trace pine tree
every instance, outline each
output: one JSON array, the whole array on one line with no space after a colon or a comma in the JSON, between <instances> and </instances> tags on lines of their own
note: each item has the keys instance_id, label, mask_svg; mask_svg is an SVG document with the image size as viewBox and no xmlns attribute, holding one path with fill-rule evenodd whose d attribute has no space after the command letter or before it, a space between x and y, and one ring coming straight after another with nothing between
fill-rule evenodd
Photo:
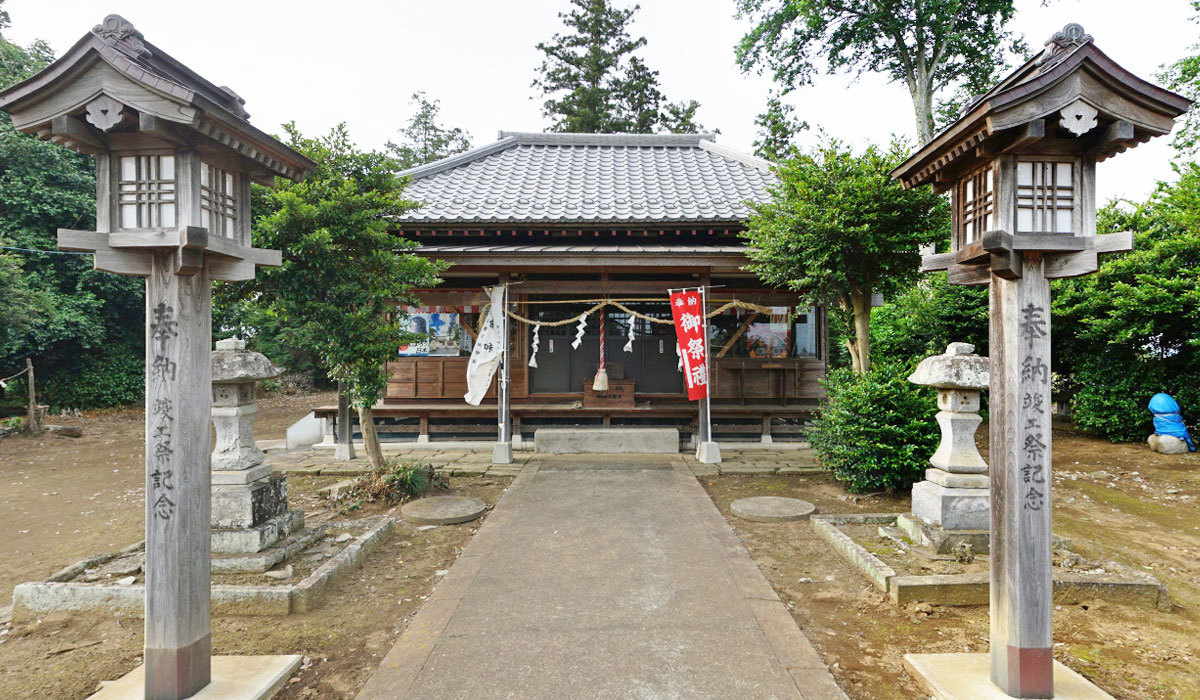
<instances>
[{"instance_id":1,"label":"pine tree","mask_svg":"<svg viewBox=\"0 0 1200 700\"><path fill-rule=\"evenodd\" d=\"M794 116L795 106L783 102L779 94L772 94L768 100L766 110L755 118L755 125L759 127L757 137L753 143L755 156L774 162L780 161L787 157L797 134L809 128L808 123Z\"/></svg>"},{"instance_id":2,"label":"pine tree","mask_svg":"<svg viewBox=\"0 0 1200 700\"><path fill-rule=\"evenodd\" d=\"M643 133L662 131L695 133L703 128L694 120L699 104L694 101L667 103L658 84L658 72L651 69L634 53L647 43L644 37L632 38L628 27L638 7L619 9L611 5L609 0L570 0L573 9L559 15L568 31L555 34L549 42L540 42L535 47L545 55L531 86L539 91L543 101L543 115L553 120L552 131L574 133Z\"/></svg>"},{"instance_id":3,"label":"pine tree","mask_svg":"<svg viewBox=\"0 0 1200 700\"><path fill-rule=\"evenodd\" d=\"M440 100L429 100L424 90L412 93L412 101L418 108L407 126L398 129L403 138L401 143L387 142L386 147L398 161L403 170L438 160L471 149L471 135L459 127L449 128L438 123L438 116L440 112Z\"/></svg>"}]
</instances>

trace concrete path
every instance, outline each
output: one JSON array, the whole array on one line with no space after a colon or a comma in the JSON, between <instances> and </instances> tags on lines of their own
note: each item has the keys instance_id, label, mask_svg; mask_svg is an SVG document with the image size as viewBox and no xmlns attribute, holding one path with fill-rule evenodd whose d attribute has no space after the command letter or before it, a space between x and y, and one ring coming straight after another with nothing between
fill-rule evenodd
<instances>
[{"instance_id":1,"label":"concrete path","mask_svg":"<svg viewBox=\"0 0 1200 700\"><path fill-rule=\"evenodd\" d=\"M588 456L539 456L531 459L362 691L360 700L403 698L844 698L828 670L686 465L678 456Z\"/></svg>"}]
</instances>

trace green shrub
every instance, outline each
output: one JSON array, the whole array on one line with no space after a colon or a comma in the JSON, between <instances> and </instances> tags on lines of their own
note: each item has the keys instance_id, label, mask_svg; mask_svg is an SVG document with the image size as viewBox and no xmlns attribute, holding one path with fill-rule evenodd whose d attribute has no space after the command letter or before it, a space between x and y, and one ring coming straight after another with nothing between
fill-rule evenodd
<instances>
[{"instance_id":1,"label":"green shrub","mask_svg":"<svg viewBox=\"0 0 1200 700\"><path fill-rule=\"evenodd\" d=\"M1189 370L1168 366L1160 361L1142 361L1135 358L1122 358L1118 352L1101 353L1081 363L1072 379L1076 390L1071 403L1076 426L1114 441L1142 441L1153 432L1152 417L1146 406L1154 393L1165 392L1175 397L1183 407L1184 419L1191 426L1196 425L1197 412L1200 408L1200 388L1195 385L1194 378L1200 375L1200 367Z\"/></svg>"},{"instance_id":2,"label":"green shrub","mask_svg":"<svg viewBox=\"0 0 1200 700\"><path fill-rule=\"evenodd\" d=\"M898 364L880 363L863 376L844 369L832 371L823 382L826 396L809 429L809 439L820 460L850 492L894 491L906 488L921 479L940 438L940 432L934 417L937 411L935 399L931 391L907 382L910 367Z\"/></svg>"},{"instance_id":3,"label":"green shrub","mask_svg":"<svg viewBox=\"0 0 1200 700\"><path fill-rule=\"evenodd\" d=\"M141 350L117 343L86 352L75 362L38 375L40 400L55 410L68 407L85 409L102 408L139 403L144 397L144 360Z\"/></svg>"},{"instance_id":4,"label":"green shrub","mask_svg":"<svg viewBox=\"0 0 1200 700\"><path fill-rule=\"evenodd\" d=\"M418 462L399 462L388 459L383 467L360 476L353 485L339 496L338 503L343 504L343 511L354 511L364 502L376 502L395 503L422 496L431 488L444 488L448 485L443 476L436 474L432 465Z\"/></svg>"}]
</instances>

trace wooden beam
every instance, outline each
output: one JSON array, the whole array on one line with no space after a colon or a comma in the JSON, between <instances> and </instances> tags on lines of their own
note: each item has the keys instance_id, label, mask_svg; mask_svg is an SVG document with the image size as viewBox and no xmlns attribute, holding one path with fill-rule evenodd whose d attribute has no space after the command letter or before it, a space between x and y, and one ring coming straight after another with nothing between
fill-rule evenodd
<instances>
[{"instance_id":1,"label":"wooden beam","mask_svg":"<svg viewBox=\"0 0 1200 700\"><path fill-rule=\"evenodd\" d=\"M139 130L163 141L178 146L190 146L191 144L167 121L143 111L139 113Z\"/></svg>"},{"instance_id":2,"label":"wooden beam","mask_svg":"<svg viewBox=\"0 0 1200 700\"><path fill-rule=\"evenodd\" d=\"M948 269L951 265L955 264L955 253L935 253L937 254L927 255L922 257L920 271L925 272L941 271Z\"/></svg>"},{"instance_id":3,"label":"wooden beam","mask_svg":"<svg viewBox=\"0 0 1200 700\"><path fill-rule=\"evenodd\" d=\"M990 139L979 146L976 153L981 157L993 157L999 154L1014 152L1026 148L1032 143L1045 139L1046 133L1046 123L1044 119L1037 119L1026 124L996 134Z\"/></svg>"},{"instance_id":4,"label":"wooden beam","mask_svg":"<svg viewBox=\"0 0 1200 700\"><path fill-rule=\"evenodd\" d=\"M1086 151L1093 153L1102 152L1117 146L1125 146L1135 138L1134 124L1126 120L1117 120L1108 126L1103 132L1092 137Z\"/></svg>"},{"instance_id":5,"label":"wooden beam","mask_svg":"<svg viewBox=\"0 0 1200 700\"><path fill-rule=\"evenodd\" d=\"M82 121L68 115L61 115L52 119L51 126L51 140L57 143L59 138L79 144L98 151L106 151L108 147L107 140L102 133Z\"/></svg>"},{"instance_id":6,"label":"wooden beam","mask_svg":"<svg viewBox=\"0 0 1200 700\"><path fill-rule=\"evenodd\" d=\"M988 252L983 248L982 241L976 241L958 249L955 253L955 262L961 265L968 264L973 264L988 261Z\"/></svg>"}]
</instances>

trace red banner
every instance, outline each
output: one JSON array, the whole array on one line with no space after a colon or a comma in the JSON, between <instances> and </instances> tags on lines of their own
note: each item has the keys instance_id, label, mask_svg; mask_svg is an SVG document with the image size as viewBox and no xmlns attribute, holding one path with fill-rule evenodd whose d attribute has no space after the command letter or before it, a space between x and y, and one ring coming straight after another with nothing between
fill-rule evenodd
<instances>
[{"instance_id":1,"label":"red banner","mask_svg":"<svg viewBox=\"0 0 1200 700\"><path fill-rule=\"evenodd\" d=\"M670 298L678 344L678 350L682 360L683 369L689 400L696 400L704 398L708 395L708 378L706 325L700 290L687 291L670 293Z\"/></svg>"}]
</instances>

